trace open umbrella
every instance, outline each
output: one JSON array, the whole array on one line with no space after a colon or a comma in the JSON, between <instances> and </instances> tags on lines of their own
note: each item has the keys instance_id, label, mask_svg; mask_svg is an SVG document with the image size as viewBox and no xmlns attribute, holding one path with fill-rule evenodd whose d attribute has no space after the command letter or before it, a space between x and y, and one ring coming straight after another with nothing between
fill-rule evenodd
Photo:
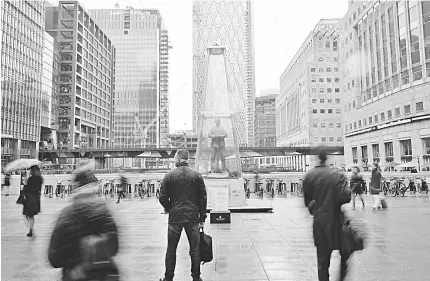
<instances>
[{"instance_id":1,"label":"open umbrella","mask_svg":"<svg viewBox=\"0 0 430 281\"><path fill-rule=\"evenodd\" d=\"M400 164L395 162L391 162L383 166L384 169L392 168L400 165Z\"/></svg>"},{"instance_id":2,"label":"open umbrella","mask_svg":"<svg viewBox=\"0 0 430 281\"><path fill-rule=\"evenodd\" d=\"M396 166L396 168L413 168L418 166L418 164L411 161L411 162L406 163Z\"/></svg>"},{"instance_id":3,"label":"open umbrella","mask_svg":"<svg viewBox=\"0 0 430 281\"><path fill-rule=\"evenodd\" d=\"M27 169L33 166L37 165L41 163L42 162L36 159L19 159L10 163L5 167L5 171L7 172L11 172L23 169Z\"/></svg>"}]
</instances>

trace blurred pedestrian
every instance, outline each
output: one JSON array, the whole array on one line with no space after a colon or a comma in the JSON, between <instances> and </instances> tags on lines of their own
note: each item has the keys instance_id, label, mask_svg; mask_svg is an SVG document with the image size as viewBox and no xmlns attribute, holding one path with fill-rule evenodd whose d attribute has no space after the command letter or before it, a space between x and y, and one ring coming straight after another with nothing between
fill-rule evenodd
<instances>
[{"instance_id":1,"label":"blurred pedestrian","mask_svg":"<svg viewBox=\"0 0 430 281\"><path fill-rule=\"evenodd\" d=\"M128 182L126 178L125 179L124 175L121 175L120 182L120 184L118 188L118 201L115 203L120 203L120 199L123 198L124 198L124 192L127 186Z\"/></svg>"},{"instance_id":2,"label":"blurred pedestrian","mask_svg":"<svg viewBox=\"0 0 430 281\"><path fill-rule=\"evenodd\" d=\"M177 168L166 174L161 184L161 188L159 197L159 201L164 208L169 213L168 234L168 242L165 260L165 276L163 281L171 281L173 280L176 263L176 252L179 240L183 229L185 229L190 248L189 252L191 259L191 275L194 281L198 281L202 280L200 277L200 228L203 228L206 217L207 199L207 194L205 184L201 175L188 165L189 154L187 150L180 149L176 152L175 159Z\"/></svg>"},{"instance_id":3,"label":"blurred pedestrian","mask_svg":"<svg viewBox=\"0 0 430 281\"><path fill-rule=\"evenodd\" d=\"M355 205L356 197L359 196L362 203L363 209L365 206L365 204L363 196L363 188L365 184L363 178L360 174L360 169L356 166L355 165L352 169L352 173L350 183L353 194L352 201L353 199L353 209L355 209Z\"/></svg>"},{"instance_id":4,"label":"blurred pedestrian","mask_svg":"<svg viewBox=\"0 0 430 281\"><path fill-rule=\"evenodd\" d=\"M329 281L329 271L331 255L333 250L341 250L341 225L345 219L340 206L351 201L351 194L346 177L335 169L332 169L326 165L327 156L324 148L318 148L317 153L320 163L306 174L303 184L305 206L308 207L309 211L314 217L313 229L314 243L317 249L318 277L319 281ZM347 274L349 254L340 251L341 259L340 280L344 280Z\"/></svg>"},{"instance_id":5,"label":"blurred pedestrian","mask_svg":"<svg viewBox=\"0 0 430 281\"><path fill-rule=\"evenodd\" d=\"M30 176L27 180L26 184L23 189L22 193L24 197L23 210L23 215L25 215L29 223L29 232L26 237L34 237L34 227L35 221L34 216L38 214L40 211L41 206L40 201L41 193L41 189L43 182L43 178L41 177L40 168L37 166L32 166L30 169Z\"/></svg>"},{"instance_id":6,"label":"blurred pedestrian","mask_svg":"<svg viewBox=\"0 0 430 281\"><path fill-rule=\"evenodd\" d=\"M5 174L3 186L1 187L5 188L6 192L5 196L9 196L10 190L10 180L11 176L10 172L6 172Z\"/></svg>"},{"instance_id":7,"label":"blurred pedestrian","mask_svg":"<svg viewBox=\"0 0 430 281\"><path fill-rule=\"evenodd\" d=\"M375 211L380 210L381 206L381 199L379 193L380 195L381 189L381 174L379 166L377 162L374 163L374 168L372 169L371 180L371 193L373 197L374 201L373 210Z\"/></svg>"},{"instance_id":8,"label":"blurred pedestrian","mask_svg":"<svg viewBox=\"0 0 430 281\"><path fill-rule=\"evenodd\" d=\"M62 280L99 281L115 281L119 280L119 272L113 258L118 253L118 232L116 224L105 201L97 197L94 191L98 188L98 181L93 172L89 170L84 170L76 173L74 180L76 186L71 204L63 209L59 216L52 234L48 251L48 259L51 265L55 268L62 268Z\"/></svg>"}]
</instances>

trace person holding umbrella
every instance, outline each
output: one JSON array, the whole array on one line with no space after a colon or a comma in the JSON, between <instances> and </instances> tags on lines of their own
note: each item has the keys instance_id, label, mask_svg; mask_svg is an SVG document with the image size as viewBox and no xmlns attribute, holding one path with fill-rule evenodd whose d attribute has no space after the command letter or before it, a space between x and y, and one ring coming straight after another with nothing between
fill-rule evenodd
<instances>
[{"instance_id":1,"label":"person holding umbrella","mask_svg":"<svg viewBox=\"0 0 430 281\"><path fill-rule=\"evenodd\" d=\"M27 181L27 183L24 187L22 193L24 197L23 208L23 215L25 215L29 223L29 232L26 237L34 237L34 225L35 221L34 216L40 212L41 203L40 205L41 188L43 183L43 179L40 172L40 168L37 166L32 166L30 169L30 176Z\"/></svg>"}]
</instances>

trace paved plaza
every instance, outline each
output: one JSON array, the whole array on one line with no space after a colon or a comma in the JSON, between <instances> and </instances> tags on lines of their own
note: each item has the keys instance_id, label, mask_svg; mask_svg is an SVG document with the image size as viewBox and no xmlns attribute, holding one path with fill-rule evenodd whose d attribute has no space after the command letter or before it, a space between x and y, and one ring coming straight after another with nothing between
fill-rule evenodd
<instances>
[{"instance_id":1,"label":"paved plaza","mask_svg":"<svg viewBox=\"0 0 430 281\"><path fill-rule=\"evenodd\" d=\"M267 199L273 203L274 214L232 214L232 223L228 225L210 225L207 221L206 232L214 238L214 261L202 266L202 276L204 280L316 280L316 252L313 244L311 228L312 221L307 209L303 208L302 198L294 197L284 198ZM365 222L369 236L369 246L362 252L356 253L352 260L351 272L348 280L366 281L371 280L412 280L416 281L430 280L430 244L429 235L430 199L426 196L422 197L388 198L389 210L374 213L371 209L371 197L366 197L369 206L364 211L360 208L354 211L347 207L348 213ZM36 238L30 239L26 238L27 229L21 214L21 207L15 204L16 197L1 197L2 248L1 280L41 281L60 280L60 270L51 268L47 260L47 247L54 222L60 210L65 206L68 199L56 198L42 198L42 213L36 217ZM164 257L167 240L167 215L161 214L162 210L155 198L148 199L125 200L118 204L110 204L121 231L120 251L117 260L122 270L124 280L156 280L164 274ZM186 236L184 232L179 245L175 280L190 280L190 264ZM332 256L331 280L337 279L339 257L337 253Z\"/></svg>"}]
</instances>

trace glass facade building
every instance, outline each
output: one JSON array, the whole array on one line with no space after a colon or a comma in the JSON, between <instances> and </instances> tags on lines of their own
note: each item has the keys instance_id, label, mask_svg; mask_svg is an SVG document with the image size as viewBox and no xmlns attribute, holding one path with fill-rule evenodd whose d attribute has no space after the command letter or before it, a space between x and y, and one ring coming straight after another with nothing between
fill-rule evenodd
<instances>
[{"instance_id":1,"label":"glass facade building","mask_svg":"<svg viewBox=\"0 0 430 281\"><path fill-rule=\"evenodd\" d=\"M252 146L254 143L254 111L255 89L254 55L253 40L252 6L250 1L193 1L193 128L196 129L201 117L202 100L205 77L207 73L207 47L211 47L217 45L226 47L226 55L230 80L230 89L233 96L233 110L235 117L238 133L240 146Z\"/></svg>"},{"instance_id":2,"label":"glass facade building","mask_svg":"<svg viewBox=\"0 0 430 281\"><path fill-rule=\"evenodd\" d=\"M57 141L58 113L59 74L59 43L51 36L45 32L44 35L43 61L42 84L41 122L41 145L40 149L55 149Z\"/></svg>"},{"instance_id":3,"label":"glass facade building","mask_svg":"<svg viewBox=\"0 0 430 281\"><path fill-rule=\"evenodd\" d=\"M344 100L345 157L348 164L364 164L376 161L383 165L389 162L403 163L413 161L421 164L421 168L430 166L430 155L427 148L430 141L430 39L430 1L355 1L350 3L348 12L341 22L341 54L343 81L342 89Z\"/></svg>"},{"instance_id":4,"label":"glass facade building","mask_svg":"<svg viewBox=\"0 0 430 281\"><path fill-rule=\"evenodd\" d=\"M2 36L1 59L1 77L2 99L1 122L1 157L2 165L13 160L21 158L37 158L39 146L41 120L42 88L44 24L44 1L24 1L18 0L14 1L4 0L1 4Z\"/></svg>"},{"instance_id":5,"label":"glass facade building","mask_svg":"<svg viewBox=\"0 0 430 281\"><path fill-rule=\"evenodd\" d=\"M168 146L169 122L168 91L168 55L170 46L166 27L158 10L144 10L127 7L127 9L102 9L90 11L91 16L111 39L116 48L116 81L114 143L116 147L140 147L144 144L148 147L164 147ZM143 132L147 128L147 139Z\"/></svg>"},{"instance_id":6,"label":"glass facade building","mask_svg":"<svg viewBox=\"0 0 430 281\"><path fill-rule=\"evenodd\" d=\"M115 49L110 39L98 25L77 1L60 1L57 7L46 7L45 22L46 31L57 40L60 46L60 72L59 111L58 145L63 148L105 148L111 146L113 122L112 112L114 105L113 100L115 92Z\"/></svg>"}]
</instances>

